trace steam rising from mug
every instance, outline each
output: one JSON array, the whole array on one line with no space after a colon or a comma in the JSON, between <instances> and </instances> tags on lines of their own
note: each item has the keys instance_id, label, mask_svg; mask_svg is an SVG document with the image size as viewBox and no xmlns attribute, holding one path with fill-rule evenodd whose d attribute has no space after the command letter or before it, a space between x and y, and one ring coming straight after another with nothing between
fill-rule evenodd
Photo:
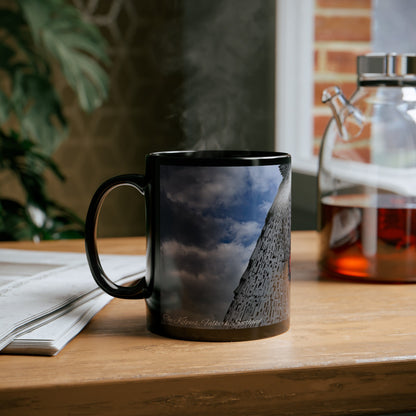
<instances>
[{"instance_id":1,"label":"steam rising from mug","mask_svg":"<svg viewBox=\"0 0 416 416\"><path fill-rule=\"evenodd\" d=\"M274 2L262 0L211 0L205 2L186 0L182 3L184 8L183 53L183 66L184 80L180 92L183 108L180 116L185 136L184 147L197 149L214 149L268 147L273 144L274 114ZM255 136L257 143L252 143Z\"/></svg>"}]
</instances>

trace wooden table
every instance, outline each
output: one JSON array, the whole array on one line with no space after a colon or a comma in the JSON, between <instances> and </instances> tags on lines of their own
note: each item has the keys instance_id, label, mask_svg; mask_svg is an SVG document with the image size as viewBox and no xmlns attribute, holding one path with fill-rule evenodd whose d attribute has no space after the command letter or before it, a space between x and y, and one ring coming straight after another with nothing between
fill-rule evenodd
<instances>
[{"instance_id":1,"label":"wooden table","mask_svg":"<svg viewBox=\"0 0 416 416\"><path fill-rule=\"evenodd\" d=\"M115 415L278 415L314 415L381 414L416 410L416 285L369 284L318 280L317 259L317 236L315 232L293 232L292 250L291 329L285 334L264 340L234 343L210 343L179 341L153 335L145 330L145 309L143 300L114 300L98 314L82 332L55 357L16 356L0 355L0 415ZM101 246L102 253L144 253L144 238L103 240ZM36 245L30 243L0 244L1 247L83 251L82 241L60 241L52 243L47 242Z\"/></svg>"}]
</instances>

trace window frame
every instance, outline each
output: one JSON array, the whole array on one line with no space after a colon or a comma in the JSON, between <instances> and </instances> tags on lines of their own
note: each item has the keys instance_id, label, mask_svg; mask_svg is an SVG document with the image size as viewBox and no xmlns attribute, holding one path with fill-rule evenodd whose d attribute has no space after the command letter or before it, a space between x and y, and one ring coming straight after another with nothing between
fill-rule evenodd
<instances>
[{"instance_id":1,"label":"window frame","mask_svg":"<svg viewBox=\"0 0 416 416\"><path fill-rule=\"evenodd\" d=\"M292 168L294 172L310 175L317 175L318 167L318 158L313 155L313 117L314 53L314 16L315 4L314 0L276 0L276 70L275 103L276 107L275 114L275 149L292 154Z\"/></svg>"}]
</instances>

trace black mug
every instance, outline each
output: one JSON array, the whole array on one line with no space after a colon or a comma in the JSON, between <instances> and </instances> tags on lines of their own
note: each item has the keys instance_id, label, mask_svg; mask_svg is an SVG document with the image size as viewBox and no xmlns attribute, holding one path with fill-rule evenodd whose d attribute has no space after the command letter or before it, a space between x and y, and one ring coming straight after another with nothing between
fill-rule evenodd
<instances>
[{"instance_id":1,"label":"black mug","mask_svg":"<svg viewBox=\"0 0 416 416\"><path fill-rule=\"evenodd\" d=\"M285 332L289 327L290 251L291 209L291 157L286 153L251 151L180 151L147 154L145 175L129 174L111 178L101 185L92 198L86 220L86 252L92 275L99 286L106 292L115 297L135 299L145 297L147 308L147 327L151 332L175 338L205 341L234 341L264 338ZM107 194L117 186L132 186L146 197L147 275L131 287L117 286L105 273L100 263L96 240L96 229L100 208Z\"/></svg>"}]
</instances>

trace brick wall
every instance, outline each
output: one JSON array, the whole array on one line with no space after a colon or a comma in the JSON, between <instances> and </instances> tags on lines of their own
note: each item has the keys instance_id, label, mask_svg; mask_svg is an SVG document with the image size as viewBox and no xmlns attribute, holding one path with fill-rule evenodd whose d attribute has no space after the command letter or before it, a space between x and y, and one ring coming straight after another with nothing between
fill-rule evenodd
<instances>
[{"instance_id":1,"label":"brick wall","mask_svg":"<svg viewBox=\"0 0 416 416\"><path fill-rule=\"evenodd\" d=\"M371 16L372 0L316 0L315 5L315 61L314 84L314 106L313 110L314 124L314 154L318 154L322 135L331 116L329 109L321 103L322 92L327 86L338 85L343 89L345 96L350 97L356 88L356 56L371 52Z\"/></svg>"}]
</instances>

